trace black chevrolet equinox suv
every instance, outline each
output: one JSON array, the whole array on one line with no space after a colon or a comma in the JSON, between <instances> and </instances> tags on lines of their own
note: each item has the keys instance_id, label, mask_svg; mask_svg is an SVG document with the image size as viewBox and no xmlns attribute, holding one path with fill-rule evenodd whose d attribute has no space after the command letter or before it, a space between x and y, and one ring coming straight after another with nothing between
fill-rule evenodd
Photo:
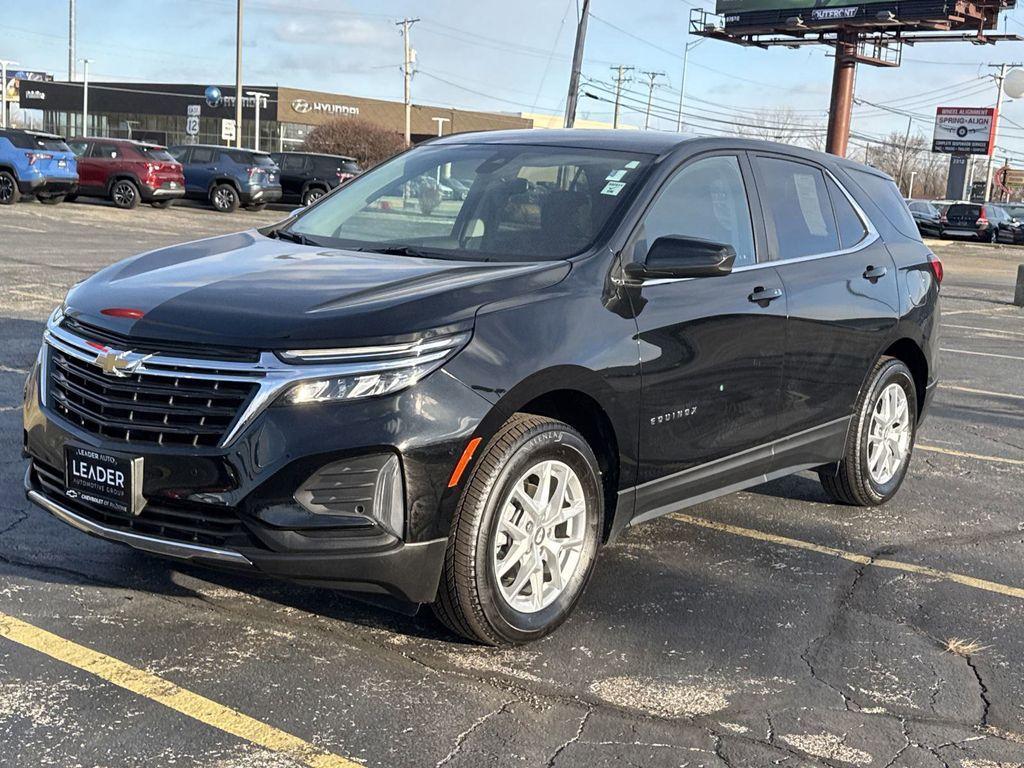
<instances>
[{"instance_id":1,"label":"black chevrolet equinox suv","mask_svg":"<svg viewBox=\"0 0 1024 768\"><path fill-rule=\"evenodd\" d=\"M801 149L743 139L688 139L650 132L515 131L446 136L394 158L277 225L151 251L113 265L75 286L50 319L25 391L24 438L29 499L79 530L165 556L432 605L442 623L487 645L526 641L548 634L571 613L592 573L598 549L638 523L790 473L813 469L833 500L852 505L879 505L894 496L908 471L915 435L935 387L941 265L925 245L892 179L864 165ZM464 200L443 199L419 179L467 181Z\"/></svg>"}]
</instances>

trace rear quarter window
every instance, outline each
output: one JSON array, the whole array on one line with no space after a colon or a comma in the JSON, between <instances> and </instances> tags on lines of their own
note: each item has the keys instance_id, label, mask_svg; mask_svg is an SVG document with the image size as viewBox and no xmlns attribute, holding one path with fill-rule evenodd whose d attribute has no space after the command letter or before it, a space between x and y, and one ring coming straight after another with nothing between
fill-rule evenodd
<instances>
[{"instance_id":1,"label":"rear quarter window","mask_svg":"<svg viewBox=\"0 0 1024 768\"><path fill-rule=\"evenodd\" d=\"M905 201L895 183L890 179L865 171L847 168L847 172L867 195L890 223L903 235L914 240L921 240L921 236Z\"/></svg>"}]
</instances>

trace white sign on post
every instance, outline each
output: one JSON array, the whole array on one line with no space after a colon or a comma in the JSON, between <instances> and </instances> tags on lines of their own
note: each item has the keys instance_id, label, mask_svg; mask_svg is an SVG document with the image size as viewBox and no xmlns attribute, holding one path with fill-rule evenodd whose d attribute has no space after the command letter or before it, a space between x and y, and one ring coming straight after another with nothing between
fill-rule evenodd
<instances>
[{"instance_id":1,"label":"white sign on post","mask_svg":"<svg viewBox=\"0 0 1024 768\"><path fill-rule=\"evenodd\" d=\"M200 118L197 116L187 116L185 131L188 136L198 136L200 129Z\"/></svg>"},{"instance_id":2,"label":"white sign on post","mask_svg":"<svg viewBox=\"0 0 1024 768\"><path fill-rule=\"evenodd\" d=\"M234 141L236 137L236 122L232 119L222 119L221 124L221 139L224 141Z\"/></svg>"},{"instance_id":3,"label":"white sign on post","mask_svg":"<svg viewBox=\"0 0 1024 768\"><path fill-rule=\"evenodd\" d=\"M187 116L192 117L196 117L200 116L201 112L201 105L197 104L191 104L187 106Z\"/></svg>"}]
</instances>

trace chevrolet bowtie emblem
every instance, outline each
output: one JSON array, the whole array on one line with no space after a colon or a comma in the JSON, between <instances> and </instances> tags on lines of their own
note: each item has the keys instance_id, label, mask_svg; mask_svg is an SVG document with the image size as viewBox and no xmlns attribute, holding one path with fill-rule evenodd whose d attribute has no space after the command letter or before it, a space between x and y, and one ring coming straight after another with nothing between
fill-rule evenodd
<instances>
[{"instance_id":1,"label":"chevrolet bowtie emblem","mask_svg":"<svg viewBox=\"0 0 1024 768\"><path fill-rule=\"evenodd\" d=\"M132 375L140 365L146 357L133 357L130 351L121 352L106 350L97 355L93 363L101 368L104 375L123 378Z\"/></svg>"}]
</instances>

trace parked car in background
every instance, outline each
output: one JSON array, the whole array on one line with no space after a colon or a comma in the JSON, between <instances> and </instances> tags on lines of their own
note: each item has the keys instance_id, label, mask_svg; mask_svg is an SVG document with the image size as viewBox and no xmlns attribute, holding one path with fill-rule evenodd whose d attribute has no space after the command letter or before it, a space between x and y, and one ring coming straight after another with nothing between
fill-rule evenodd
<instances>
[{"instance_id":1,"label":"parked car in background","mask_svg":"<svg viewBox=\"0 0 1024 768\"><path fill-rule=\"evenodd\" d=\"M269 226L146 252L78 282L50 317L24 391L23 450L32 462L25 480L30 501L81 531L171 557L429 604L453 631L490 645L532 641L554 630L573 610L590 579L601 544L644 522L785 475L814 469L830 499L850 505L879 506L896 495L910 467L916 434L938 384L937 329L942 265L923 242L893 180L875 169L832 155L741 138L688 139L653 131L521 130L442 137L373 168L313 206ZM379 203L415 183L438 196L424 181L457 164L472 169L472 195L425 215L390 215ZM89 553L61 546L50 564ZM657 586L669 594L677 587L663 574ZM163 568L156 560L138 560L139 568Z\"/></svg>"},{"instance_id":2,"label":"parked car in background","mask_svg":"<svg viewBox=\"0 0 1024 768\"><path fill-rule=\"evenodd\" d=\"M278 166L268 153L209 145L184 145L169 148L169 153L183 165L186 193L188 198L208 201L216 210L228 213L235 211L241 205L254 210L261 210L269 203L281 199L282 193Z\"/></svg>"},{"instance_id":3,"label":"parked car in background","mask_svg":"<svg viewBox=\"0 0 1024 768\"><path fill-rule=\"evenodd\" d=\"M1005 203L1000 206L1005 212L1018 222L1024 223L1024 203Z\"/></svg>"},{"instance_id":4,"label":"parked car in background","mask_svg":"<svg viewBox=\"0 0 1024 768\"><path fill-rule=\"evenodd\" d=\"M66 195L75 191L79 181L75 157L62 137L52 134L22 129L0 129L0 205L9 205L17 202L23 194L32 194L43 204L54 204L62 202Z\"/></svg>"},{"instance_id":5,"label":"parked car in background","mask_svg":"<svg viewBox=\"0 0 1024 768\"><path fill-rule=\"evenodd\" d=\"M907 200L908 207L922 235L941 237L947 219L932 202L925 200Z\"/></svg>"},{"instance_id":6,"label":"parked car in background","mask_svg":"<svg viewBox=\"0 0 1024 768\"><path fill-rule=\"evenodd\" d=\"M944 236L970 238L985 242L1024 243L1024 227L1013 219L1002 207L996 204L964 203L953 203L946 212L947 222L944 232Z\"/></svg>"},{"instance_id":7,"label":"parked car in background","mask_svg":"<svg viewBox=\"0 0 1024 768\"><path fill-rule=\"evenodd\" d=\"M362 169L354 157L335 155L298 152L277 152L270 155L280 168L280 181L282 189L282 199L287 202L298 202L305 206L313 203L341 184L362 173Z\"/></svg>"},{"instance_id":8,"label":"parked car in background","mask_svg":"<svg viewBox=\"0 0 1024 768\"><path fill-rule=\"evenodd\" d=\"M947 214L949 207L955 203L965 201L962 201L944 199L942 200L934 200L930 201L942 215Z\"/></svg>"},{"instance_id":9,"label":"parked car in background","mask_svg":"<svg viewBox=\"0 0 1024 768\"><path fill-rule=\"evenodd\" d=\"M79 190L70 199L81 196L109 198L118 208L133 209L141 202L146 202L157 208L166 208L185 194L183 167L161 146L124 139L104 138L74 138L67 143L77 157L79 174Z\"/></svg>"}]
</instances>

